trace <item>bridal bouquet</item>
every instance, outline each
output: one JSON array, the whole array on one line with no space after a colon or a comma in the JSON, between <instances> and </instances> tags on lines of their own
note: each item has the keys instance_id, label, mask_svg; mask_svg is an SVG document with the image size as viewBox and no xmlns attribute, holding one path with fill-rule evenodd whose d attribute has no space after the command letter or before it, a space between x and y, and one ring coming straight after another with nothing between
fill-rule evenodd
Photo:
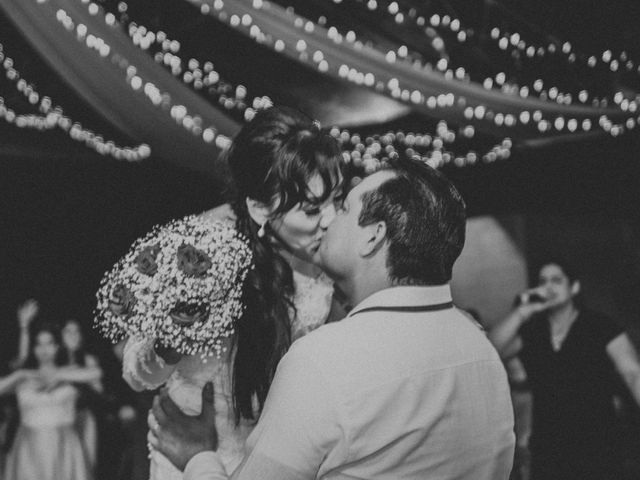
<instances>
[{"instance_id":1,"label":"bridal bouquet","mask_svg":"<svg viewBox=\"0 0 640 480\"><path fill-rule=\"evenodd\" d=\"M102 279L97 295L95 322L98 329L114 343L128 336L148 338L186 355L199 354L203 357L222 354L224 339L233 335L235 322L243 312L241 300L243 282L251 266L252 254L246 240L228 223L206 221L196 216L189 216L154 228L150 233L135 242L127 253Z\"/></svg>"}]
</instances>

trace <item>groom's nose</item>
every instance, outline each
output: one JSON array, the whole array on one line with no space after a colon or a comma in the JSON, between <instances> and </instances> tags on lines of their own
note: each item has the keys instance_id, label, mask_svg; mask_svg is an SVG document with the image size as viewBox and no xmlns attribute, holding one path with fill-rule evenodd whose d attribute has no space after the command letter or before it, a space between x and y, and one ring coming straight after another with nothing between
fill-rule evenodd
<instances>
[{"instance_id":1,"label":"groom's nose","mask_svg":"<svg viewBox=\"0 0 640 480\"><path fill-rule=\"evenodd\" d=\"M336 211L333 202L331 202L325 207L324 207L321 213L320 223L320 227L324 229L328 228L329 224L335 219L336 215Z\"/></svg>"}]
</instances>

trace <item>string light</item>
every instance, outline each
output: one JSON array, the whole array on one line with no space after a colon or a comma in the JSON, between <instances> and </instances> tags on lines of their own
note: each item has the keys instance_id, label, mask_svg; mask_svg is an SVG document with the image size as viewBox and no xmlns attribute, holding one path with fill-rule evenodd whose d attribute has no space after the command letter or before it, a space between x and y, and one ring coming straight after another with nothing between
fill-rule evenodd
<instances>
[{"instance_id":1,"label":"string light","mask_svg":"<svg viewBox=\"0 0 640 480\"><path fill-rule=\"evenodd\" d=\"M617 59L613 59L613 54L611 50L605 50L599 55L589 55L575 52L570 42L565 42L560 45L552 42L545 45L530 43L524 40L520 40L520 33L515 33L501 32L498 27L494 27L490 38L495 41L502 50L513 49L511 50L525 51L527 58L545 58L548 54L556 54L564 56L569 64L574 64L579 60L583 64L591 68L595 68L599 65L598 58L600 58L602 64L609 64L608 68L612 71L616 71L620 65L624 65L628 71L635 71L637 63L628 59L627 52L621 51ZM510 41L515 35L519 40L516 42ZM614 68L610 67L613 62Z\"/></svg>"},{"instance_id":2,"label":"string light","mask_svg":"<svg viewBox=\"0 0 640 480\"><path fill-rule=\"evenodd\" d=\"M206 143L214 143L220 148L227 148L231 140L226 136L218 133L214 126L203 126L203 120L199 115L189 112L186 106L174 103L169 93L162 91L154 84L146 79L138 72L137 68L125 59L118 57L110 56L111 60L125 73L125 79L133 91L143 93L148 100L155 106L161 107L160 111L168 111L175 123ZM135 44L144 49L149 48L153 39L158 40L158 35L144 28L131 25L129 31ZM108 48L107 53L103 55L102 51L98 50L101 56L108 56L111 48L103 39L87 33L86 38L86 45L90 48ZM163 44L169 52L176 53L181 49L178 41L171 41L160 35ZM65 25L74 25L73 19L63 10L59 9L56 14L56 19ZM125 2L120 2L118 6L119 11L123 14L129 9ZM94 13L91 6L96 4L91 3L88 7L90 15L97 15L100 9ZM170 62L174 69L180 67L175 65L172 56ZM106 24L108 15L103 11ZM77 39L82 42L84 38ZM205 137L205 128L207 132Z\"/></svg>"},{"instance_id":3,"label":"string light","mask_svg":"<svg viewBox=\"0 0 640 480\"><path fill-rule=\"evenodd\" d=\"M374 78L376 83L369 87L426 112L437 109L456 107L460 104L474 103L465 96L458 96L454 91L446 94L430 95L424 90L427 83L403 86L405 82L414 83L406 68L418 74L434 75L435 71L420 64L412 63L401 57L393 49L383 53L370 46L365 46L355 51L344 49L345 55L336 54L323 43L323 33L333 42L344 37L335 26L327 26L316 25L312 33L303 32L295 35L298 43L288 44L284 38L276 38L272 33L267 35L266 44L280 52L303 62L310 62L309 55L300 56L300 40L304 40L305 50L309 48L322 52L322 71L363 86L365 78ZM590 107L570 108L573 96L558 89L551 90L553 99L549 102L549 92L536 87L538 82L534 82L533 89L541 95L537 100L529 100L530 87L522 88L507 81L505 73L496 75L495 83L502 88L503 95L516 96L529 105L539 104L539 108L547 110L552 119L536 119L523 125L547 133L549 124L565 124L564 117L596 116L608 107L602 100L598 106ZM264 3L252 13L253 25L262 26L265 14L259 11L269 9L270 23L278 16L281 35L288 35L286 23L294 24L308 21L293 13L293 9L286 10L277 5ZM491 111L480 119L500 128L509 128L517 126L521 112L530 108L513 109L517 103L502 111ZM240 16L253 8L234 2L223 6L216 12L211 13L227 25L232 15ZM464 70L453 70L444 59L440 59L437 68L446 81L456 82L458 77L469 78ZM376 53L382 53L387 67L383 68L372 61ZM451 18L431 17L432 23L451 25ZM357 65L362 62L362 53L367 50L367 71L360 69ZM389 87L388 77L399 79L398 85ZM520 44L520 37L511 35L509 42ZM239 25L231 26L246 34L246 29ZM189 0L200 6L204 0ZM635 117L628 116L622 120L622 124ZM493 90L485 79L484 87ZM456 29L461 28L459 21L454 23ZM563 129L564 134L574 133ZM610 133L610 129L599 128ZM544 120L542 127L537 124ZM501 34L494 31L493 36Z\"/></svg>"},{"instance_id":4,"label":"string light","mask_svg":"<svg viewBox=\"0 0 640 480\"><path fill-rule=\"evenodd\" d=\"M596 56L592 56L587 60L587 56L575 52L570 42L565 42L561 44L550 43L545 46L528 43L519 32L503 32L496 26L491 29L490 39L496 42L497 47L501 50L512 53L511 57L520 60L524 58L545 58L549 54L563 55L569 65L575 64L578 59L591 68L595 68L597 64ZM464 28L460 19L435 13L428 17L418 15L413 8L409 13L400 13L414 20L415 26L421 28L427 23L433 28L444 29L451 33L461 33L464 35L457 35L456 40L461 43L474 36L473 30ZM603 62L608 64L611 71L617 71L623 64L628 71L633 71L636 67L636 63L628 59L627 52L621 52L618 59L612 59L612 54L610 50L605 50L602 55ZM387 3L387 7L377 2L371 4L367 3L367 8L372 11L378 11L382 14L397 15L400 10L397 2ZM560 92L551 99L557 99L558 103L571 105L573 98L570 94ZM529 93L527 86L511 81L510 86L514 89L520 89L520 96L525 99ZM581 104L595 97L587 92L580 97ZM438 51L444 51L446 42L438 36ZM542 94L539 98L545 99L550 96ZM364 0L355 0L359 4L364 4ZM640 65L636 69L640 74ZM488 79L484 79L485 86ZM427 33L428 29L423 30ZM638 100L629 100L635 102Z\"/></svg>"},{"instance_id":5,"label":"string light","mask_svg":"<svg viewBox=\"0 0 640 480\"><path fill-rule=\"evenodd\" d=\"M518 126L535 129L546 134L573 133L598 128L615 136L636 126L638 119L632 114L638 110L636 100L615 96L611 98L594 98L585 88L579 92L566 92L548 82L517 85L507 69L480 82L489 93L541 101L554 105L547 107L530 102L507 102L501 107L501 102L482 102L459 92L457 87L446 93L442 88L432 92L422 84L408 82L407 78L436 74L453 84L469 83L471 75L464 66L456 65L445 55L444 40L439 52L443 54L434 66L416 59L409 45L399 45L381 52L360 40L352 29L343 32L319 19L317 24L294 13L292 7L286 10L267 2L253 0L248 7L237 2L191 0L203 15L212 15L255 40L304 63L313 65L317 70L388 95L417 109L435 114L440 109L459 111L464 118L461 123L473 121L456 132L449 130L431 135L431 152L402 144L406 155L418 155L434 164L463 166L483 160L488 162L510 157L511 143L507 148L501 143L483 155L471 150L465 155L456 155L442 147L458 138L473 138L481 123L497 127L502 130ZM223 80L210 61L182 58L180 41L170 39L161 31L154 32L131 21L126 28L134 45L151 53L156 62L164 66L189 87L213 95L223 108L235 115L250 119L256 110L272 104L268 97L247 98L247 89L242 85L235 86ZM120 62L128 83L135 92L146 95L153 104L164 106L175 121L207 142L217 142L219 137L214 127L204 126L201 118L188 112L186 107L172 102L170 96L148 81L127 62ZM464 29L461 20L448 15L418 16L414 9L406 11L396 2L357 0L372 11L378 10L392 16L395 22L404 24L412 22L426 33L446 29L455 36L465 31L464 42L473 37L473 31ZM91 34L84 25L75 25L68 15L58 19L64 28L74 33L87 47L107 58L111 58L110 46L102 39ZM498 30L490 36L506 49L536 57L542 48L526 42L518 32L507 34ZM270 9L270 13L296 28L295 40L286 37L276 38L262 15L255 15L251 9L257 11ZM359 152L364 165L373 168L375 158L388 158L395 150L385 148L377 152ZM382 55L389 67L383 70L370 69L359 61L377 53ZM545 51L568 56L575 55L572 45L566 42ZM340 45L350 54L338 61L335 51L327 48L331 43ZM573 105L574 99L593 106L581 110L560 108ZM608 111L603 121L601 114L609 105L625 113L624 119ZM113 26L117 23L114 13L105 13L105 24ZM618 61L612 54L605 56L610 64L624 66L622 56ZM128 10L125 2L120 2L117 7L122 18ZM362 53L363 57L351 55L354 51Z\"/></svg>"},{"instance_id":6,"label":"string light","mask_svg":"<svg viewBox=\"0 0 640 480\"><path fill-rule=\"evenodd\" d=\"M151 148L146 144L141 144L135 147L120 147L110 140L105 141L104 137L82 126L80 122L74 120L65 114L62 107L54 104L50 97L42 95L36 90L35 86L22 77L20 73L15 69L13 59L5 54L4 44L0 43L0 61L8 79L16 84L16 89L24 95L32 106L37 106L40 114L16 114L15 110L7 105L4 97L0 95L0 118L19 128L43 131L57 128L65 132L72 140L82 143L102 155L108 155L116 159L133 162L148 158L151 154Z\"/></svg>"},{"instance_id":7,"label":"string light","mask_svg":"<svg viewBox=\"0 0 640 480\"><path fill-rule=\"evenodd\" d=\"M153 57L156 62L162 65L189 87L197 91L204 91L216 101L227 111L237 113L243 120L251 120L258 110L267 108L273 104L270 98L266 96L247 98L247 89L242 85L234 86L228 82L221 79L221 75L214 67L214 63L210 60L201 61L191 57L187 62L180 56L181 46L178 40L170 39L164 31L153 31L138 23L131 21L125 28L133 44L146 51L155 50ZM237 15L238 23L246 27L251 25L252 20L250 15L246 14L241 17ZM213 141L211 134L216 130L210 127L203 138L208 143ZM194 125L199 133L200 127L187 118L186 126ZM254 30L253 37L261 37L258 26L254 26L258 31ZM259 6L261 2L253 3ZM120 2L125 6L126 2Z\"/></svg>"},{"instance_id":8,"label":"string light","mask_svg":"<svg viewBox=\"0 0 640 480\"><path fill-rule=\"evenodd\" d=\"M324 73L334 69L335 73L338 77L352 82L358 85L363 85L380 90L385 90L384 82L377 80L376 74L370 71L363 71L345 62L332 68L321 48L313 48L318 54L312 56L318 70ZM425 105L431 108L447 108L453 106L455 97L453 93L446 94L446 102L440 101L433 107L424 94L416 89L398 88L390 88L387 93L392 97L408 103ZM278 52L294 53L300 61L309 61L309 55L300 55L307 50L309 42L317 43L317 36L313 39L309 33L309 39L298 39L295 45L287 45L283 39L272 38L271 45ZM344 35L339 32L335 26L324 29L327 39L334 43L341 43L347 40L359 49L365 48L356 40L355 34L351 31ZM396 51L386 51L385 58L387 63L394 64L402 60L405 52L401 45L399 49L400 56ZM234 28L243 29L240 25L232 24L229 19L234 15L238 17L239 13L231 13L222 9L215 14L220 20L230 24ZM303 20L299 17L293 16L293 26L302 24ZM266 9L268 4L262 4L259 9ZM311 33L322 29L318 28L311 29ZM269 4L268 8L274 8L273 4ZM240 7L238 4L233 7ZM194 3L201 4L197 1Z\"/></svg>"},{"instance_id":9,"label":"string light","mask_svg":"<svg viewBox=\"0 0 640 480\"><path fill-rule=\"evenodd\" d=\"M343 149L343 158L345 162L363 170L365 174L370 174L381 168L390 160L403 155L409 158L423 161L434 168L440 168L447 165L462 167L475 164L480 159L488 163L499 160L504 160L510 157L513 144L510 138L504 139L484 154L480 155L475 150L470 150L464 154L456 154L448 149L447 145L452 145L456 138L456 133L448 127L446 122L442 121L437 124L436 133L406 133L402 130L390 131L382 135L376 134L365 137L357 133L351 133L346 129L335 127L331 128L329 133L338 140ZM471 139L475 133L473 126L467 126L460 129L460 134Z\"/></svg>"},{"instance_id":10,"label":"string light","mask_svg":"<svg viewBox=\"0 0 640 480\"><path fill-rule=\"evenodd\" d=\"M385 82L377 77L374 72L363 71L345 62L335 67L323 52L322 47L310 49L308 41L302 37L288 46L282 39L269 38L270 43L276 51L288 53L295 51L299 61L305 62L312 61L321 73L335 73L340 78L381 91L385 91L394 99L431 109L446 108L469 102L464 97L458 98L453 94L427 95L418 89L400 88L399 82L387 82L389 87L385 90ZM219 20L226 21L236 28L242 29L250 26L249 36L260 43L264 43L271 35L262 31L257 21L249 13L240 11L232 13L226 11L224 2L215 1L212 9L199 9L203 13L217 15ZM511 113L494 111L488 108L487 115L482 114L477 116L477 120L489 121L500 128L529 125L530 118L527 110ZM545 120L541 129L538 125L538 131L548 131L548 124L555 125L557 131L572 133L577 132L581 125L591 125L577 120L571 123L572 128L568 128L570 116L557 115L550 119L534 117L532 127L536 127L539 122ZM546 100L550 98L560 105L571 105L573 97L570 93L565 93L554 87L543 91L541 80L534 82L531 88L538 93L540 99ZM519 87L511 82L507 82L504 71L496 76L496 83L504 93L511 95L515 94L524 99L529 97L531 87L525 86ZM439 71L443 72L445 79L455 79L469 81L469 76L463 67L450 68L445 58L441 59L437 66ZM308 20L294 14L290 7L287 11L287 17L297 29L303 29L306 34L316 33L316 27ZM328 26L325 31L328 38L335 43L348 42L356 42L355 32L349 31L343 35L333 26ZM459 19L435 15L429 18L430 23L439 27L445 25L459 31L462 27ZM386 61L392 65L403 62L409 54L407 47L402 45L396 50L389 50L386 55ZM244 104L233 96L221 94L219 98L220 104L232 110ZM182 77L183 81L196 87L201 84L192 73L186 72ZM518 34L510 34L507 43L522 48L522 37ZM170 62L177 73L181 71L181 60L165 56L163 60ZM262 2L254 2L252 6L256 11L274 6ZM493 79L487 78L484 82L484 88L493 89ZM629 117L620 125L633 123L637 121L634 117ZM500 32L497 28L491 32L493 38L500 38ZM582 100L590 97L585 92L575 96ZM597 109L607 105L603 100L593 106ZM326 18L322 17L318 20L319 25L326 25ZM570 43L562 46L564 52L570 51ZM374 4L368 4L366 8L379 7L378 2ZM165 39L162 43L163 47L173 44ZM409 14L406 18L416 18L416 14ZM191 0L202 7L205 3ZM634 101L627 104L636 108ZM396 10L397 5L391 7L392 12ZM414 62L420 68L427 67ZM135 27L130 33L135 34ZM145 28L144 34L149 35Z\"/></svg>"},{"instance_id":11,"label":"string light","mask_svg":"<svg viewBox=\"0 0 640 480\"><path fill-rule=\"evenodd\" d=\"M596 56L587 56L573 51L573 47L569 42L565 42L560 45L550 43L544 46L527 43L518 33L503 32L497 26L491 30L490 38L496 42L499 49L515 53L511 56L521 60L526 58L533 59L542 59L552 54L564 56L570 66L575 65L578 60L588 68L595 69L599 64ZM622 52L618 60L612 58L611 50L605 50L602 55L602 64L609 64L609 69L613 72L617 71L623 62L628 71L632 71L636 64L632 61L626 60L626 53ZM558 98L558 103L572 104L571 95L560 92L556 95L548 97L552 99ZM579 102L585 104L596 97L583 89L578 97ZM638 100L634 99L629 101L635 102ZM622 91L615 94L621 95ZM526 55L520 55L524 51Z\"/></svg>"},{"instance_id":12,"label":"string light","mask_svg":"<svg viewBox=\"0 0 640 480\"><path fill-rule=\"evenodd\" d=\"M422 15L417 15L416 9L403 10L396 1L388 2L384 5L377 1L373 1L357 0L356 3L362 4L366 3L366 7L369 11L376 12L393 17L396 23L404 23L405 20L411 20L412 26L421 31L432 40L432 45L437 52L443 50L444 40L432 28L437 28L448 34L453 34L459 43L463 44L474 34L469 30L463 29L460 20L446 15L433 14L429 17Z\"/></svg>"},{"instance_id":13,"label":"string light","mask_svg":"<svg viewBox=\"0 0 640 480\"><path fill-rule=\"evenodd\" d=\"M455 140L457 134L448 128L446 122L439 122L438 133L431 135L405 135L399 131L393 133L394 142L387 142L388 135L383 138L384 148L374 140L366 147L359 146L358 135L348 136L346 131L340 131L337 127L331 128L332 133L338 132L338 136L344 151L345 161L353 162L356 167L362 167L369 173L377 168L389 158L401 153L415 158L419 157L438 168L446 164L460 166L471 164L481 158L487 161L508 158L510 154L510 143L508 148L502 143L483 156L473 152L462 155L456 155L448 150L444 150L444 146L452 144ZM338 76L361 85L373 86L378 82L371 72L366 73L346 64L342 64L338 69ZM312 50L305 39L300 39L287 47L299 53L311 51L310 60L319 66L326 61L325 55L321 49ZM387 82L394 95L416 103L423 101L420 92L399 88L398 80L392 78ZM455 95L447 93L434 97L434 108L454 107L455 103ZM342 41L354 41L353 35L341 35L337 29L328 28L326 37L336 44ZM174 58L178 51L167 57L166 46L171 42L163 33L154 32L160 44L165 46L163 60ZM128 28L131 36L149 35L149 30L138 31L142 26L131 23ZM192 59L188 62L176 61L180 74L185 63L192 71L201 65L197 60ZM304 27L308 24L300 21L300 17L294 17L293 21L296 28L302 28L308 33L315 32L315 28ZM459 134L465 138L470 139L475 136L475 127L468 125ZM273 41L274 49L284 50L285 42L280 39ZM247 14L227 12L226 18L232 19L233 15L240 19ZM242 98L246 95L246 88L241 85L235 88ZM404 54L403 49L399 49L396 55L390 57L391 63ZM235 21L234 26L242 29L242 22ZM220 73L209 70L218 80ZM224 6L220 5L218 12L222 14ZM180 116L184 115L184 111L174 112ZM264 8L264 4L260 4L257 8ZM396 150L395 143L402 151Z\"/></svg>"}]
</instances>

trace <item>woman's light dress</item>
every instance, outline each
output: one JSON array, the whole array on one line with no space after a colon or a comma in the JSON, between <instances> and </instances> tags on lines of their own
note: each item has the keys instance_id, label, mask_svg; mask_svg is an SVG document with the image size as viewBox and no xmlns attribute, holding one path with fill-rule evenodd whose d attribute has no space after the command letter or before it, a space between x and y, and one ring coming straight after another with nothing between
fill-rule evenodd
<instances>
[{"instance_id":1,"label":"woman's light dress","mask_svg":"<svg viewBox=\"0 0 640 480\"><path fill-rule=\"evenodd\" d=\"M29 381L19 386L16 392L20 417L20 424L12 448L7 457L4 480L89 480L93 478L89 461L76 428L76 403L78 395L77 389L69 384L63 384L48 391L39 382Z\"/></svg>"}]
</instances>

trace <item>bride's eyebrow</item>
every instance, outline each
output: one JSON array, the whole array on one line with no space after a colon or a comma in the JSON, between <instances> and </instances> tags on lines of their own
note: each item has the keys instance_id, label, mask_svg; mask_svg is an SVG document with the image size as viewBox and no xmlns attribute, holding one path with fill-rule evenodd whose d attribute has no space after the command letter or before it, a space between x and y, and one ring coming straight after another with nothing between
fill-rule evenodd
<instances>
[{"instance_id":1,"label":"bride's eyebrow","mask_svg":"<svg viewBox=\"0 0 640 480\"><path fill-rule=\"evenodd\" d=\"M318 196L308 191L304 198L300 203L303 204L316 205L320 205L325 202L330 198L331 194L327 195L321 194L323 195Z\"/></svg>"},{"instance_id":2,"label":"bride's eyebrow","mask_svg":"<svg viewBox=\"0 0 640 480\"><path fill-rule=\"evenodd\" d=\"M306 198L299 203L300 209L311 208L316 208L323 203L318 198L314 197L311 198Z\"/></svg>"}]
</instances>

